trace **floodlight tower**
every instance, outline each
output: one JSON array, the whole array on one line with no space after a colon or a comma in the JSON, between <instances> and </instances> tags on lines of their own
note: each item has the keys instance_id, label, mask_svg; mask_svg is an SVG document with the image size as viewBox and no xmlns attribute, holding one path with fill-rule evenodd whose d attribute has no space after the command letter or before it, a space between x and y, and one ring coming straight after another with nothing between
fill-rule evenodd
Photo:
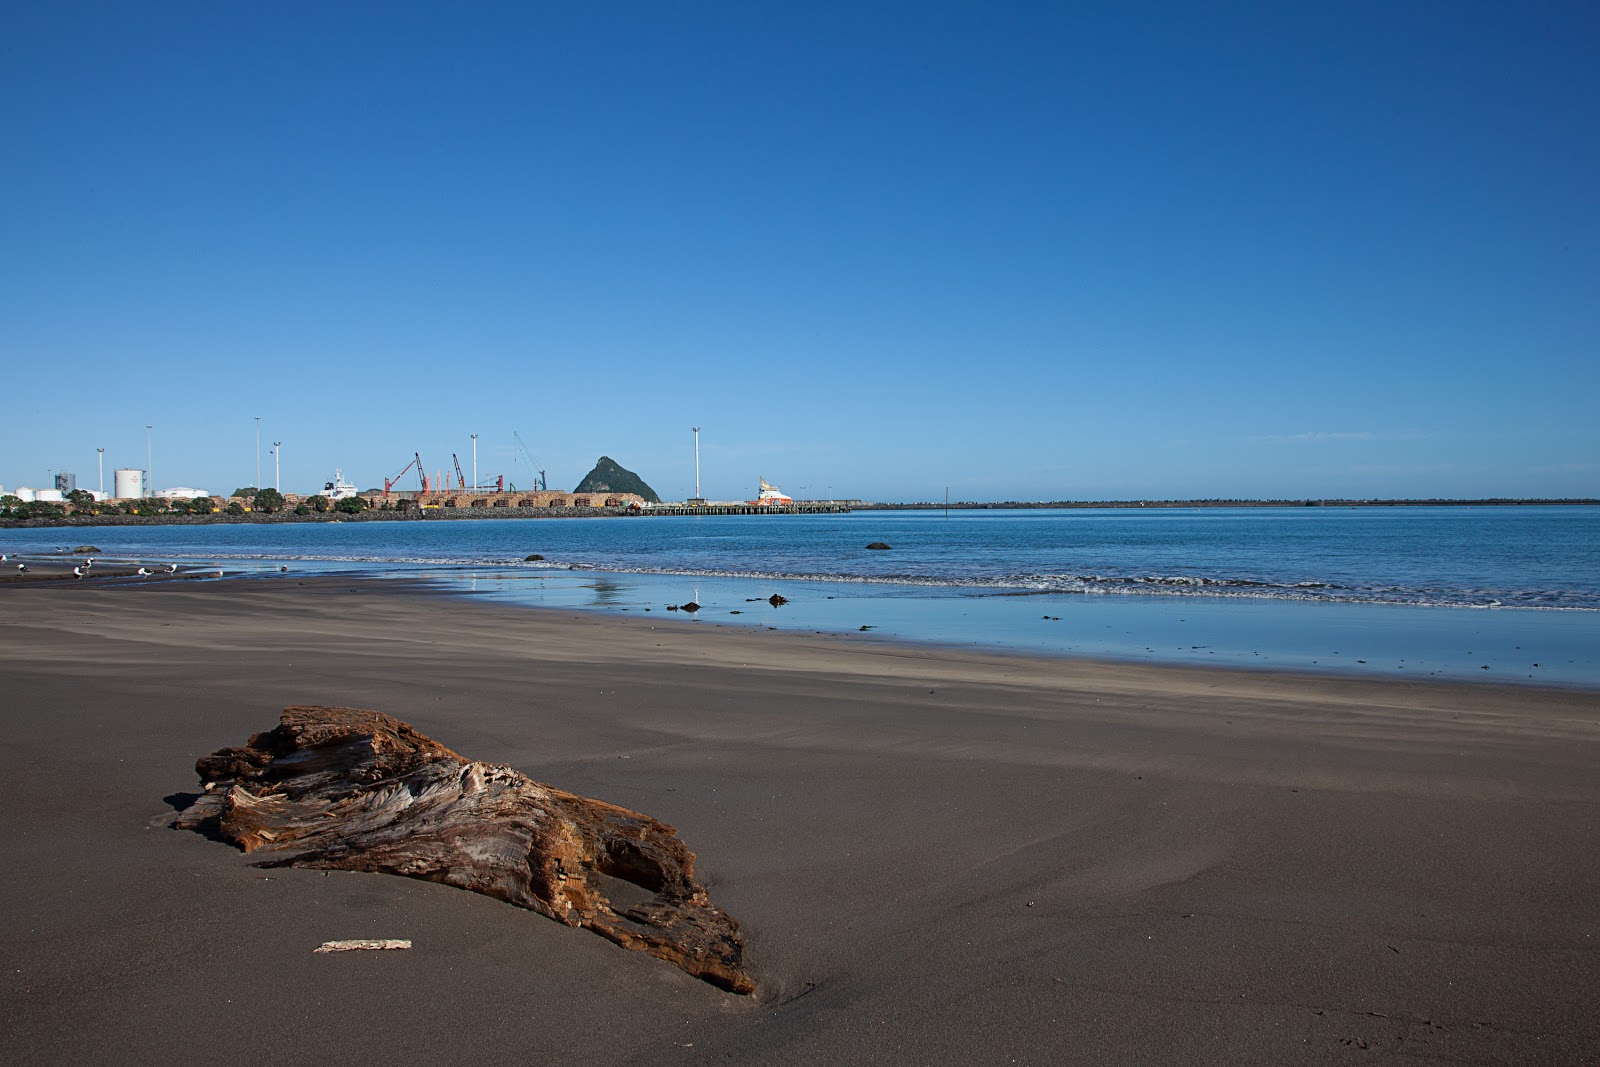
<instances>
[{"instance_id":1,"label":"floodlight tower","mask_svg":"<svg viewBox=\"0 0 1600 1067\"><path fill-rule=\"evenodd\" d=\"M281 441L273 441L273 451L275 474L275 490L281 493L280 464L280 457Z\"/></svg>"},{"instance_id":2,"label":"floodlight tower","mask_svg":"<svg viewBox=\"0 0 1600 1067\"><path fill-rule=\"evenodd\" d=\"M694 434L695 448L695 487L694 496L697 500L701 498L700 483L700 459L699 436L701 429L698 425L691 428Z\"/></svg>"},{"instance_id":3,"label":"floodlight tower","mask_svg":"<svg viewBox=\"0 0 1600 1067\"><path fill-rule=\"evenodd\" d=\"M98 478L99 488L99 492L102 498L104 494L103 483L103 456L105 449L102 447L97 448L99 474Z\"/></svg>"},{"instance_id":4,"label":"floodlight tower","mask_svg":"<svg viewBox=\"0 0 1600 1067\"><path fill-rule=\"evenodd\" d=\"M477 454L477 443L479 435L475 433L471 434L473 454L473 466L474 476L472 489L475 493L478 489L479 482L478 477Z\"/></svg>"}]
</instances>

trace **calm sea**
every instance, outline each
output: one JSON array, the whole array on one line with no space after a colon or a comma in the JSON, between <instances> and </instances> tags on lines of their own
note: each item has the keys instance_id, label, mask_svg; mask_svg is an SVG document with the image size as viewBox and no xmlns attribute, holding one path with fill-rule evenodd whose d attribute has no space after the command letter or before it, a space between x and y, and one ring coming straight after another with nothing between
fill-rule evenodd
<instances>
[{"instance_id":1,"label":"calm sea","mask_svg":"<svg viewBox=\"0 0 1600 1067\"><path fill-rule=\"evenodd\" d=\"M93 540L109 556L214 563L235 571L276 575L278 568L428 577L481 594L538 605L656 613L673 624L756 625L1065 654L1600 685L1600 507L1506 507L1498 508L1340 508L976 511L868 512L830 516L753 516L97 528L93 531L0 530L7 551L50 553L68 537ZM696 614L663 610L691 599L703 606ZM790 601L777 610L765 601L775 592ZM865 549L872 541L888 542L888 552Z\"/></svg>"}]
</instances>

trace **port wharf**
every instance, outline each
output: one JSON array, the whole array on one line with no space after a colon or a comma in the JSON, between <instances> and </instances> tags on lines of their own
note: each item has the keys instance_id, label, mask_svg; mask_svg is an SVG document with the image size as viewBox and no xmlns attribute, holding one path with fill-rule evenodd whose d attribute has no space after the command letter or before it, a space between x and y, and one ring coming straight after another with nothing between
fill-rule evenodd
<instances>
[{"instance_id":1,"label":"port wharf","mask_svg":"<svg viewBox=\"0 0 1600 1067\"><path fill-rule=\"evenodd\" d=\"M627 510L623 513L629 516L659 516L786 514L820 514L849 513L852 509L849 503L840 501L805 501L779 505L768 505L745 502L725 502L697 504L679 503L653 504Z\"/></svg>"},{"instance_id":2,"label":"port wharf","mask_svg":"<svg viewBox=\"0 0 1600 1067\"><path fill-rule=\"evenodd\" d=\"M598 510L607 514L631 516L671 515L816 514L848 512L861 501L833 500L814 500L759 504L748 501L695 501L651 503L632 493L588 493L537 491L490 493L455 492L364 494L372 508L408 511L440 511L448 513L469 509L502 509L521 514L535 511Z\"/></svg>"}]
</instances>

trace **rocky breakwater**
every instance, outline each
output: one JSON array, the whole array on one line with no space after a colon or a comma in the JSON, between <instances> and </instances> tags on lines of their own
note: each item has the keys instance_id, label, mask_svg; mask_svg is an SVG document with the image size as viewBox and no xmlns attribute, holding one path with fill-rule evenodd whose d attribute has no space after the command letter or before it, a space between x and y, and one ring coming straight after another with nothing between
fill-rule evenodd
<instances>
[{"instance_id":1,"label":"rocky breakwater","mask_svg":"<svg viewBox=\"0 0 1600 1067\"><path fill-rule=\"evenodd\" d=\"M440 882L499 899L675 964L688 973L733 993L751 993L755 985L742 966L743 944L736 919L715 907L694 875L695 855L677 838L674 828L643 814L536 782L509 767L471 761L397 720L373 710L295 705L284 710L277 728L253 736L245 746L220 750L196 763L205 792L177 818L177 826L218 836L246 851L266 855L257 866L338 869L396 874Z\"/></svg>"}]
</instances>

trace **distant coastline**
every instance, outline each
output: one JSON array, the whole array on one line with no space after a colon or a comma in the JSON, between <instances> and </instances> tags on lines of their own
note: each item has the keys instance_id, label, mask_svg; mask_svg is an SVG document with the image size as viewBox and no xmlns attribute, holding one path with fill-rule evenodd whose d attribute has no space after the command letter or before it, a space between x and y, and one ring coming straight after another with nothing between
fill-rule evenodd
<instances>
[{"instance_id":1,"label":"distant coastline","mask_svg":"<svg viewBox=\"0 0 1600 1067\"><path fill-rule=\"evenodd\" d=\"M1305 507L1452 507L1507 506L1600 506L1600 499L1590 498L1364 499L1322 498L1300 498L1296 499L1192 499L1188 500L1018 501L988 502L958 501L942 502L859 503L851 505L854 511L915 510L1098 509L1288 508Z\"/></svg>"},{"instance_id":2,"label":"distant coastline","mask_svg":"<svg viewBox=\"0 0 1600 1067\"><path fill-rule=\"evenodd\" d=\"M523 508L460 508L403 511L369 510L352 514L328 512L299 515L288 509L271 513L249 512L238 516L219 512L201 515L70 515L59 518L0 519L0 528L85 528L94 527L359 522L405 522L486 519L540 519L620 517L632 514L628 509L615 507ZM1330 507L1457 507L1600 506L1600 498L1351 499L1328 498L1277 500L1225 499L1167 500L945 502L850 502L851 511L917 511L968 510L1276 508Z\"/></svg>"},{"instance_id":3,"label":"distant coastline","mask_svg":"<svg viewBox=\"0 0 1600 1067\"><path fill-rule=\"evenodd\" d=\"M57 518L0 519L0 529L25 528L81 528L135 526L177 526L324 523L411 522L509 518L549 519L623 516L627 509L607 507L572 507L560 509L526 508L461 508L397 511L373 509L354 513L325 512L300 515L289 509L272 512L247 512L236 516L219 511L208 514L110 515L69 515Z\"/></svg>"}]
</instances>

